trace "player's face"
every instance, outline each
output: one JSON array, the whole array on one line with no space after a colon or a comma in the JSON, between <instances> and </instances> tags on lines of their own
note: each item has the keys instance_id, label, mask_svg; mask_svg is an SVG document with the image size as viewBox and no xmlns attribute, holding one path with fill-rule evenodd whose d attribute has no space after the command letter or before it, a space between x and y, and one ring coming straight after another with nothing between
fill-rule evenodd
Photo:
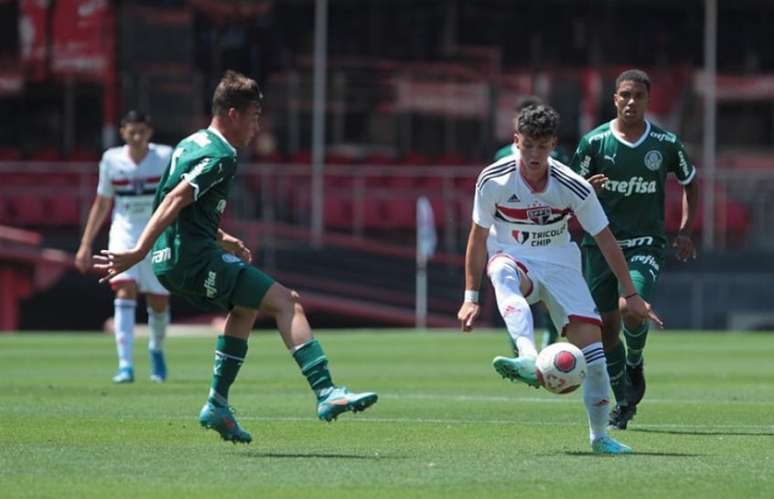
<instances>
[{"instance_id":1,"label":"player's face","mask_svg":"<svg viewBox=\"0 0 774 499\"><path fill-rule=\"evenodd\" d=\"M120 129L121 137L130 148L143 149L147 148L149 142L152 135L152 128L144 123L127 123Z\"/></svg>"},{"instance_id":2,"label":"player's face","mask_svg":"<svg viewBox=\"0 0 774 499\"><path fill-rule=\"evenodd\" d=\"M530 172L537 172L547 167L548 162L548 158L555 147L557 142L555 137L532 137L517 133L515 137L515 142L521 156L523 164Z\"/></svg>"},{"instance_id":3,"label":"player's face","mask_svg":"<svg viewBox=\"0 0 774 499\"><path fill-rule=\"evenodd\" d=\"M252 103L248 108L241 110L234 109L234 113L232 117L237 134L238 147L246 147L258 132L260 128L259 121L261 112L259 107Z\"/></svg>"},{"instance_id":4,"label":"player's face","mask_svg":"<svg viewBox=\"0 0 774 499\"><path fill-rule=\"evenodd\" d=\"M642 83L631 81L622 81L614 95L614 103L616 107L618 119L627 124L635 124L643 121L648 104L649 94L646 86Z\"/></svg>"}]
</instances>

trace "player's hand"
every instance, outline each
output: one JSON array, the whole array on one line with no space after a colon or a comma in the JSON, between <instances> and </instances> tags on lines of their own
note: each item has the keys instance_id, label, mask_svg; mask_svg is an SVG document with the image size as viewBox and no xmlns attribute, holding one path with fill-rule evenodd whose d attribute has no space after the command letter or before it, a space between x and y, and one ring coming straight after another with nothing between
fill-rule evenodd
<instances>
[{"instance_id":1,"label":"player's hand","mask_svg":"<svg viewBox=\"0 0 774 499\"><path fill-rule=\"evenodd\" d=\"M599 173L591 176L587 179L594 189L596 193L599 193L603 188L608 179L604 174Z\"/></svg>"},{"instance_id":2,"label":"player's hand","mask_svg":"<svg viewBox=\"0 0 774 499\"><path fill-rule=\"evenodd\" d=\"M220 241L221 247L226 251L240 258L248 263L250 263L252 259L252 255L250 250L243 241L235 237L223 232Z\"/></svg>"},{"instance_id":3,"label":"player's hand","mask_svg":"<svg viewBox=\"0 0 774 499\"><path fill-rule=\"evenodd\" d=\"M696 259L696 248L690 236L684 233L678 233L673 242L672 246L675 250L676 258L681 261L685 262L691 259Z\"/></svg>"},{"instance_id":4,"label":"player's hand","mask_svg":"<svg viewBox=\"0 0 774 499\"><path fill-rule=\"evenodd\" d=\"M93 256L95 269L106 274L98 281L101 283L108 281L117 275L127 270L141 261L144 257L143 253L135 249L126 251L115 251L101 250L100 254Z\"/></svg>"},{"instance_id":5,"label":"player's hand","mask_svg":"<svg viewBox=\"0 0 774 499\"><path fill-rule=\"evenodd\" d=\"M85 246L81 245L76 253L74 263L76 267L80 272L85 274L91 269L93 265L92 254L92 248L89 246Z\"/></svg>"},{"instance_id":6,"label":"player's hand","mask_svg":"<svg viewBox=\"0 0 774 499\"><path fill-rule=\"evenodd\" d=\"M627 314L634 316L642 320L651 320L659 329L663 329L664 325L663 322L656 313L652 309L651 305L642 298L638 293L627 298L621 298L625 303L625 310Z\"/></svg>"},{"instance_id":7,"label":"player's hand","mask_svg":"<svg viewBox=\"0 0 774 499\"><path fill-rule=\"evenodd\" d=\"M458 313L458 320L460 320L461 326L461 330L464 332L468 332L472 331L474 322L478 317L480 313L480 304L469 302L464 302L461 307Z\"/></svg>"}]
</instances>

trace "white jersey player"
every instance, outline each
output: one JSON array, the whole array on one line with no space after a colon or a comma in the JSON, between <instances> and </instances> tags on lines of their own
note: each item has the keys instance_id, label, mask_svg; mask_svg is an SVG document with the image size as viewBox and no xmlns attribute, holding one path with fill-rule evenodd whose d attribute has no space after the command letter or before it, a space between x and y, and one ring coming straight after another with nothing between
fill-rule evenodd
<instances>
[{"instance_id":1,"label":"white jersey player","mask_svg":"<svg viewBox=\"0 0 774 499\"><path fill-rule=\"evenodd\" d=\"M470 331L480 312L478 297L481 277L485 266L494 288L498 306L513 344L516 358L496 357L492 363L499 374L513 381L520 381L536 387L540 386L535 368L536 351L530 303L541 301L545 303L556 326L569 341L581 349L586 361L588 374L584 384L584 402L588 415L592 448L596 453L617 454L631 452L630 448L614 440L607 434L609 382L601 339L601 321L581 273L580 252L568 233L568 220L575 215L585 230L593 235L622 286L622 302L625 312L661 323L649 306L634 290L623 254L607 226L608 222L593 187L585 180L548 156L555 147L559 116L552 108L540 105L525 109L519 116L515 133L516 152L498 161L481 172L476 187L472 224L467 247L465 264L466 286L464 301L458 313L463 331Z\"/></svg>"},{"instance_id":2,"label":"white jersey player","mask_svg":"<svg viewBox=\"0 0 774 499\"><path fill-rule=\"evenodd\" d=\"M152 131L148 117L136 111L130 111L122 121L120 133L127 145L106 149L99 166L99 181L97 191L76 257L76 266L84 273L92 267L92 242L114 203L109 237L109 250L117 251L133 248L151 216L155 192L163 173L169 162L172 150L169 146L150 143ZM118 372L112 380L117 383L128 383L134 381L133 348L136 302L138 292L146 295L149 329L149 348L151 364L151 380L163 383L167 375L162 345L169 319L169 293L158 281L151 268L150 257L110 280L116 295L114 302L114 325L119 364Z\"/></svg>"}]
</instances>

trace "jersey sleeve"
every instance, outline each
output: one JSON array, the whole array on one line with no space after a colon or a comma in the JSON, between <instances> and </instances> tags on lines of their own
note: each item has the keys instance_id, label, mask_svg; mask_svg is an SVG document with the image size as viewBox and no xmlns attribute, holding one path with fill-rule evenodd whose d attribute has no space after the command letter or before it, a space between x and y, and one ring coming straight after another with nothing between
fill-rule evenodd
<instances>
[{"instance_id":1,"label":"jersey sleeve","mask_svg":"<svg viewBox=\"0 0 774 499\"><path fill-rule=\"evenodd\" d=\"M574 171L583 177L586 178L596 173L596 170L592 153L592 149L590 144L586 137L582 137L574 154L568 166Z\"/></svg>"},{"instance_id":2,"label":"jersey sleeve","mask_svg":"<svg viewBox=\"0 0 774 499\"><path fill-rule=\"evenodd\" d=\"M671 167L670 171L674 174L681 185L686 185L690 183L694 180L696 173L696 168L689 160L687 154L683 145L678 138L674 141L676 158L671 163Z\"/></svg>"},{"instance_id":3,"label":"jersey sleeve","mask_svg":"<svg viewBox=\"0 0 774 499\"><path fill-rule=\"evenodd\" d=\"M99 164L99 173L97 191L97 195L105 197L114 197L114 191L111 178L110 179L108 161L103 153L103 156Z\"/></svg>"},{"instance_id":4,"label":"jersey sleeve","mask_svg":"<svg viewBox=\"0 0 774 499\"><path fill-rule=\"evenodd\" d=\"M494 224L495 220L496 204L495 192L497 185L493 182L487 182L476 189L474 199L472 219L474 223L484 228L489 228Z\"/></svg>"},{"instance_id":5,"label":"jersey sleeve","mask_svg":"<svg viewBox=\"0 0 774 499\"><path fill-rule=\"evenodd\" d=\"M589 183L583 180L584 186L588 188L589 194L583 199L576 197L576 201L572 209L582 228L590 235L595 236L610 224L608 219L594 190Z\"/></svg>"},{"instance_id":6,"label":"jersey sleeve","mask_svg":"<svg viewBox=\"0 0 774 499\"><path fill-rule=\"evenodd\" d=\"M194 200L197 200L213 187L234 173L236 162L229 158L221 158L205 157L200 160L187 172L182 174L182 178L186 180L194 189Z\"/></svg>"}]
</instances>

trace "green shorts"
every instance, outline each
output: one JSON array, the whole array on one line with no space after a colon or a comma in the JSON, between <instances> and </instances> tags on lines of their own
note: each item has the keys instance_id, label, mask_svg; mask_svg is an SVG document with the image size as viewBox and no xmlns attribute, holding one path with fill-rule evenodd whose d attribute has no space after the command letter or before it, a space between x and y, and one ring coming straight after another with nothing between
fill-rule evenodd
<instances>
[{"instance_id":1,"label":"green shorts","mask_svg":"<svg viewBox=\"0 0 774 499\"><path fill-rule=\"evenodd\" d=\"M597 246L582 246L584 276L600 314L618 310L618 299L621 293L617 279L609 267L606 260ZM664 257L664 253L662 249L649 246L642 246L623 250L629 269L629 273L636 290L644 300L650 302L654 292Z\"/></svg>"},{"instance_id":2,"label":"green shorts","mask_svg":"<svg viewBox=\"0 0 774 499\"><path fill-rule=\"evenodd\" d=\"M201 258L194 264L179 264L171 270L157 276L162 285L172 293L183 297L195 306L205 311L227 311L236 306L258 309L266 293L275 281L269 276L235 256L225 252L214 252L208 257Z\"/></svg>"}]
</instances>

